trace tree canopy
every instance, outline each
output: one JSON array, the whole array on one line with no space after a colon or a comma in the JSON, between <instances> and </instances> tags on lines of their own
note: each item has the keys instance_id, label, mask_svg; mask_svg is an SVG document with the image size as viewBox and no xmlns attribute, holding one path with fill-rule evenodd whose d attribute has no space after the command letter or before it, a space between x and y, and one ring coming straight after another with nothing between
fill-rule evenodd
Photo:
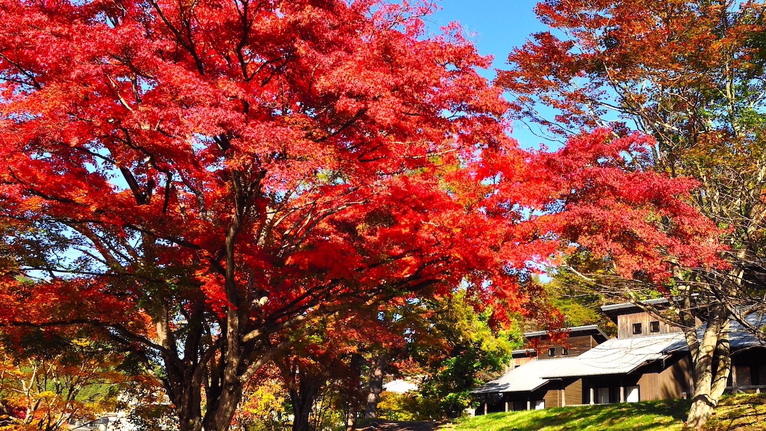
<instances>
[{"instance_id":1,"label":"tree canopy","mask_svg":"<svg viewBox=\"0 0 766 431\"><path fill-rule=\"evenodd\" d=\"M494 310L493 325L514 309L533 315L538 311L532 272L581 246L613 262L624 275L658 279L669 275L673 260L700 266L716 255L715 229L680 198L695 184L625 167L642 156L650 142L640 136L613 137L604 131L578 136L557 153L524 152L509 137L502 89L489 84L476 70L490 65L453 25L437 35L427 35L422 18L433 6L384 3L375 0L219 1L173 2L162 0L0 0L0 181L0 216L4 246L0 314L4 332L88 326L158 373L183 430L226 430L247 382L266 363L284 358L296 330L310 335L315 317L354 314L351 309L399 304L465 287L476 305Z\"/></svg>"}]
</instances>

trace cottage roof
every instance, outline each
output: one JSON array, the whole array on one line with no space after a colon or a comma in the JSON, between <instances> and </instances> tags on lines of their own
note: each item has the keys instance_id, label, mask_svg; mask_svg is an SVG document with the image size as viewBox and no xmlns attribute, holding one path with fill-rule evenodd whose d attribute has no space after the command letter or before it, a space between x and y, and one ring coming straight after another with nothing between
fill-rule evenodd
<instances>
[{"instance_id":1,"label":"cottage roof","mask_svg":"<svg viewBox=\"0 0 766 431\"><path fill-rule=\"evenodd\" d=\"M762 346L765 344L735 320L731 320L730 325L729 339L731 349L734 351L756 346ZM762 328L766 327L766 314L758 313L750 313L745 318L746 322L756 328L763 330Z\"/></svg>"},{"instance_id":2,"label":"cottage roof","mask_svg":"<svg viewBox=\"0 0 766 431\"><path fill-rule=\"evenodd\" d=\"M548 370L542 377L546 378L569 377L579 377L597 375L626 374L634 371L643 365L666 358L672 353L687 348L683 333L666 334L624 339L611 339L585 352L579 356Z\"/></svg>"},{"instance_id":3,"label":"cottage roof","mask_svg":"<svg viewBox=\"0 0 766 431\"><path fill-rule=\"evenodd\" d=\"M537 353L535 349L531 349L527 348L529 349L521 349L513 350L512 353L512 357L515 358L531 357L536 355L536 353Z\"/></svg>"},{"instance_id":4,"label":"cottage roof","mask_svg":"<svg viewBox=\"0 0 766 431\"><path fill-rule=\"evenodd\" d=\"M617 323L617 319L619 315L634 313L644 311L641 307L635 303L632 302L622 303L601 306L601 311L615 323ZM642 301L641 301L643 305L663 309L669 307L669 301L664 298L658 298Z\"/></svg>"},{"instance_id":5,"label":"cottage roof","mask_svg":"<svg viewBox=\"0 0 766 431\"><path fill-rule=\"evenodd\" d=\"M632 302L628 302L624 303L605 305L600 308L604 312L620 311L621 310L639 311L644 310ZM668 300L664 298L656 298L658 299L653 299L641 301L642 304L654 306L666 304L668 303Z\"/></svg>"},{"instance_id":6,"label":"cottage roof","mask_svg":"<svg viewBox=\"0 0 766 431\"><path fill-rule=\"evenodd\" d=\"M665 334L626 339L610 339L577 357L532 361L509 371L498 379L491 381L477 389L474 393L518 392L533 391L543 386L552 378L580 377L596 375L627 374L646 364L668 357L672 353L686 348L686 343L682 333Z\"/></svg>"},{"instance_id":7,"label":"cottage roof","mask_svg":"<svg viewBox=\"0 0 766 431\"><path fill-rule=\"evenodd\" d=\"M546 384L549 380L542 377L553 368L558 367L561 363L569 361L571 358L559 358L561 359L542 360L531 361L507 372L501 377L495 380L489 382L473 391L473 393L523 392L536 390Z\"/></svg>"},{"instance_id":8,"label":"cottage roof","mask_svg":"<svg viewBox=\"0 0 766 431\"><path fill-rule=\"evenodd\" d=\"M558 332L567 333L569 337L590 335L600 342L605 342L608 338L607 336L598 326L594 324L592 325L587 325L574 327L562 328ZM536 331L524 333L524 337L528 339L539 338L547 338L549 331L544 330L540 331ZM558 331L551 331L556 332Z\"/></svg>"}]
</instances>

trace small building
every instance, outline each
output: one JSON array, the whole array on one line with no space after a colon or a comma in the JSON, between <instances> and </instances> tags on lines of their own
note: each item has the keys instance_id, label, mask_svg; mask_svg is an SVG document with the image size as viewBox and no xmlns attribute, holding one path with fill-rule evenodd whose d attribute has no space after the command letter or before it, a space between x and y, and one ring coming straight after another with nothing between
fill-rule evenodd
<instances>
[{"instance_id":1,"label":"small building","mask_svg":"<svg viewBox=\"0 0 766 431\"><path fill-rule=\"evenodd\" d=\"M578 357L607 340L606 334L595 325L589 325L562 329L557 332L539 331L524 333L529 348L514 351L512 362L507 373L499 379L488 383L473 392L484 399L482 406L475 414L481 414L506 411L536 409L547 407L568 405L572 403L580 404L578 391L581 391L581 382L577 379L547 379L542 377L546 372L556 368L564 360ZM568 394L569 400L564 399L564 394Z\"/></svg>"},{"instance_id":2,"label":"small building","mask_svg":"<svg viewBox=\"0 0 766 431\"><path fill-rule=\"evenodd\" d=\"M88 421L87 420L70 424L68 427L69 431L131 431L139 429L127 419L123 411L119 413L107 413L94 420Z\"/></svg>"},{"instance_id":3,"label":"small building","mask_svg":"<svg viewBox=\"0 0 766 431\"><path fill-rule=\"evenodd\" d=\"M476 414L589 404L596 404L684 398L692 392L693 384L691 359L683 332L679 328L664 322L632 303L603 306L602 311L618 325L618 337L607 340L590 331L592 342L582 342L586 338L579 337L587 327L569 328L571 339L543 348L537 337L543 337L543 331L529 334L530 345L539 347L524 350L528 355L526 359L514 358L514 366L501 377L482 386L472 392L482 402ZM728 391L734 392L766 390L766 347L734 321L730 325L730 341L732 352L732 369ZM766 322L763 316L747 316L757 328ZM663 306L668 301L661 299L648 301L648 305Z\"/></svg>"},{"instance_id":4,"label":"small building","mask_svg":"<svg viewBox=\"0 0 766 431\"><path fill-rule=\"evenodd\" d=\"M576 357L602 343L608 339L607 335L596 325L581 326L566 328L554 332L545 331L525 332L524 337L531 349L525 349L528 353L528 360L533 358L542 359L551 359L563 357Z\"/></svg>"}]
</instances>

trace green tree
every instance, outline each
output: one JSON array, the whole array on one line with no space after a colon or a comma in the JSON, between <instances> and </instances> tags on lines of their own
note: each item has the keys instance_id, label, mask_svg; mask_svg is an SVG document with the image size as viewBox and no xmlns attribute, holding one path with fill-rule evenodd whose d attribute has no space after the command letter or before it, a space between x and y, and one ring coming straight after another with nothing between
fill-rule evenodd
<instances>
[{"instance_id":1,"label":"green tree","mask_svg":"<svg viewBox=\"0 0 766 431\"><path fill-rule=\"evenodd\" d=\"M596 324L608 333L616 333L616 326L601 311L601 307L615 300L618 296L608 296L578 275L564 268L557 268L550 281L544 283L545 293L550 299L550 304L564 316L564 326L570 327Z\"/></svg>"},{"instance_id":2,"label":"green tree","mask_svg":"<svg viewBox=\"0 0 766 431\"><path fill-rule=\"evenodd\" d=\"M764 4L756 1L662 0L545 0L536 5L537 15L552 31L535 34L525 45L513 50L509 57L509 69L500 73L498 82L515 95L518 118L541 125L544 133L560 137L578 133L582 129L606 127L622 137L637 129L655 139L645 157L633 159L633 171L654 170L673 177L692 177L698 182L691 203L724 231L723 240L729 248L724 257L728 264L709 269L674 261L673 280L660 284L660 292L674 301L675 314L663 316L684 328L694 361L695 393L688 425L701 428L725 388L729 369L728 316L741 320L744 313L765 308L762 284L766 254L764 239L766 152L764 61ZM655 296L657 283L628 281L613 276L614 262L588 258L587 253L569 261L589 280L635 301ZM700 337L695 330L695 317L706 322L707 331ZM758 336L763 337L762 328L749 328ZM546 116L542 105L557 111Z\"/></svg>"},{"instance_id":3,"label":"green tree","mask_svg":"<svg viewBox=\"0 0 766 431\"><path fill-rule=\"evenodd\" d=\"M424 369L426 373L419 390L422 397L439 406L439 414L452 418L461 416L471 404L470 392L480 384L497 377L499 373L504 372L510 360L513 349L522 346L521 327L517 324L506 330L495 328L490 324L490 313L476 313L464 291L456 296L434 305L431 323L434 334L441 338L443 342L418 353L424 361Z\"/></svg>"}]
</instances>

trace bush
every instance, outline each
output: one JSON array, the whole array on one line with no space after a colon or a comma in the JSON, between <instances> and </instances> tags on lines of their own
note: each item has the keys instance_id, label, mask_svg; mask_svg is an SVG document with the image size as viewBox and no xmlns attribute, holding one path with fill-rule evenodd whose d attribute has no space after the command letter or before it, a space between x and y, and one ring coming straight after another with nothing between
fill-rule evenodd
<instances>
[{"instance_id":1,"label":"bush","mask_svg":"<svg viewBox=\"0 0 766 431\"><path fill-rule=\"evenodd\" d=\"M378 407L379 418L394 421L409 421L428 420L435 419L440 417L440 407L438 401L424 398L418 394L412 392L408 392L403 394L388 392L382 392Z\"/></svg>"}]
</instances>

